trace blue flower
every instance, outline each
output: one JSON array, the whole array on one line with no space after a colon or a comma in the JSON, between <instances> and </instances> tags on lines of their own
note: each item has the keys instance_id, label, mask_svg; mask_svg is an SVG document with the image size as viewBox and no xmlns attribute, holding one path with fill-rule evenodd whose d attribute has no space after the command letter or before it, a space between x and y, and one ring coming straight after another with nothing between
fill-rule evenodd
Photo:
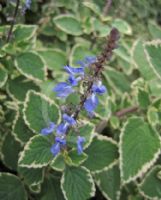
<instances>
[{"instance_id":1,"label":"blue flower","mask_svg":"<svg viewBox=\"0 0 161 200\"><path fill-rule=\"evenodd\" d=\"M53 90L55 92L57 92L57 96L60 97L64 98L68 96L70 94L74 92L73 88L72 87L72 86L65 82L60 82L62 83L57 84Z\"/></svg>"},{"instance_id":2,"label":"blue flower","mask_svg":"<svg viewBox=\"0 0 161 200\"><path fill-rule=\"evenodd\" d=\"M96 108L99 102L98 99L98 98L94 93L89 97L88 97L84 104L84 106L85 110L91 114L93 113L93 112Z\"/></svg>"},{"instance_id":3,"label":"blue flower","mask_svg":"<svg viewBox=\"0 0 161 200\"><path fill-rule=\"evenodd\" d=\"M76 76L70 75L68 79L68 80L71 85L71 86L75 86L79 84L78 83L81 79L81 77L76 77L78 78L74 77Z\"/></svg>"},{"instance_id":4,"label":"blue flower","mask_svg":"<svg viewBox=\"0 0 161 200\"><path fill-rule=\"evenodd\" d=\"M65 122L66 121L68 124L74 126L72 125L76 125L76 122L74 118L66 114L63 114L63 118Z\"/></svg>"},{"instance_id":5,"label":"blue flower","mask_svg":"<svg viewBox=\"0 0 161 200\"><path fill-rule=\"evenodd\" d=\"M67 123L61 123L61 124L57 126L56 132L58 135L65 134L69 126L69 124Z\"/></svg>"},{"instance_id":6,"label":"blue flower","mask_svg":"<svg viewBox=\"0 0 161 200\"><path fill-rule=\"evenodd\" d=\"M56 143L52 145L51 149L50 149L52 154L55 156L60 152L60 143Z\"/></svg>"},{"instance_id":7,"label":"blue flower","mask_svg":"<svg viewBox=\"0 0 161 200\"><path fill-rule=\"evenodd\" d=\"M64 68L68 74L75 75L76 74L80 74L84 75L84 68L82 67L76 68L69 66L65 66Z\"/></svg>"},{"instance_id":8,"label":"blue flower","mask_svg":"<svg viewBox=\"0 0 161 200\"><path fill-rule=\"evenodd\" d=\"M30 9L32 1L30 0L26 0L25 3L24 7L22 9L22 14L25 14L26 10L29 9Z\"/></svg>"},{"instance_id":9,"label":"blue flower","mask_svg":"<svg viewBox=\"0 0 161 200\"><path fill-rule=\"evenodd\" d=\"M84 68L87 67L93 63L96 62L96 57L94 56L86 56L84 60L81 61L81 60L76 63L78 64L82 67Z\"/></svg>"},{"instance_id":10,"label":"blue flower","mask_svg":"<svg viewBox=\"0 0 161 200\"><path fill-rule=\"evenodd\" d=\"M102 84L100 81L98 84L93 84L92 89L93 92L98 94L101 95L106 92L106 87L103 85Z\"/></svg>"},{"instance_id":11,"label":"blue flower","mask_svg":"<svg viewBox=\"0 0 161 200\"><path fill-rule=\"evenodd\" d=\"M94 56L86 56L85 58L85 62L89 65L95 62L96 62L96 57Z\"/></svg>"},{"instance_id":12,"label":"blue flower","mask_svg":"<svg viewBox=\"0 0 161 200\"><path fill-rule=\"evenodd\" d=\"M83 143L85 142L85 138L80 136L78 136L77 139L77 150L79 155L83 153Z\"/></svg>"},{"instance_id":13,"label":"blue flower","mask_svg":"<svg viewBox=\"0 0 161 200\"><path fill-rule=\"evenodd\" d=\"M66 139L64 138L56 137L55 140L55 142L59 143L64 146L66 145Z\"/></svg>"},{"instance_id":14,"label":"blue flower","mask_svg":"<svg viewBox=\"0 0 161 200\"><path fill-rule=\"evenodd\" d=\"M55 140L55 144L52 145L51 150L52 154L55 156L60 152L62 146L63 148L66 144L66 139L64 138L56 137Z\"/></svg>"},{"instance_id":15,"label":"blue flower","mask_svg":"<svg viewBox=\"0 0 161 200\"><path fill-rule=\"evenodd\" d=\"M52 121L51 123L50 121L49 126L50 127L44 128L41 130L41 134L46 135L51 134L54 130L56 126Z\"/></svg>"}]
</instances>

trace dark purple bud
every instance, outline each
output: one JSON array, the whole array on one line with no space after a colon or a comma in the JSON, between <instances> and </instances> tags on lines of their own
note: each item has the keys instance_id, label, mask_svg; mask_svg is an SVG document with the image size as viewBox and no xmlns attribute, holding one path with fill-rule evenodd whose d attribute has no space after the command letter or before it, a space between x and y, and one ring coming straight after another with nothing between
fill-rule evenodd
<instances>
[{"instance_id":1,"label":"dark purple bud","mask_svg":"<svg viewBox=\"0 0 161 200\"><path fill-rule=\"evenodd\" d=\"M119 39L120 38L120 34L117 28L113 28L110 33L110 39L115 41Z\"/></svg>"}]
</instances>

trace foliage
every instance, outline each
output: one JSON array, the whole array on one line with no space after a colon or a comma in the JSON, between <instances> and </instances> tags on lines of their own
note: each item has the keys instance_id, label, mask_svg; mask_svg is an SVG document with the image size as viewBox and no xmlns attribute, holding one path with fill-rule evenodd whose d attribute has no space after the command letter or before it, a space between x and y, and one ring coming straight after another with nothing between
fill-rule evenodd
<instances>
[{"instance_id":1,"label":"foliage","mask_svg":"<svg viewBox=\"0 0 161 200\"><path fill-rule=\"evenodd\" d=\"M36 0L30 1L19 1L18 9L15 18L15 24L8 20L13 17L17 2L11 0L6 2L2 1L0 8L0 119L0 166L1 170L0 177L0 199L33 200L86 200L94 197L98 199L124 200L129 199L161 199L161 159L160 155L161 143L160 133L161 109L161 62L160 58L161 48L161 30L159 18L160 14L159 6L161 5L159 0L151 1L127 1L123 0L113 1L109 10L105 12L105 1L79 1L70 0L40 1ZM89 75L93 75L89 69L85 67L85 82L78 84L76 79L72 79L72 86L67 93L59 84L63 82L69 86L69 82L65 82L72 69L66 68L67 74L62 67L66 65L78 67L80 63L85 57L92 58L101 54L103 44L105 44L107 35L109 40L111 31L114 26L121 33L118 48L114 46L102 68L101 74L96 78L101 78L103 83L100 88L93 88L94 100L94 108L89 107L89 100L79 112L79 118L73 119L77 121L77 128L71 116L64 116L69 104L71 110L76 109L86 88L91 80ZM57 136L53 130L60 131L57 125L61 123L62 119L71 126L66 139ZM72 71L73 78L79 78L80 74ZM67 96L64 100L56 96L62 97ZM59 86L58 90L52 90ZM96 62L92 60L91 65ZM106 93L104 87L108 88Z\"/></svg>"}]
</instances>

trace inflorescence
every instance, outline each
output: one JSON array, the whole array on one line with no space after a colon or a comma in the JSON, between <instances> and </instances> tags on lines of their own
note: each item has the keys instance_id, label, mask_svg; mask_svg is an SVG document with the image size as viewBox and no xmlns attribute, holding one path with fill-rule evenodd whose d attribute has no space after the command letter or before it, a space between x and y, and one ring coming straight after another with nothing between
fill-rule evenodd
<instances>
[{"instance_id":1,"label":"inflorescence","mask_svg":"<svg viewBox=\"0 0 161 200\"><path fill-rule=\"evenodd\" d=\"M76 87L82 83L86 83L84 84L84 89L83 94L80 95L80 104L71 109L67 109L70 107L66 107L63 111L62 118L62 122L57 125L53 122L50 122L48 127L41 130L41 134L46 135L50 134L55 132L55 143L51 146L51 151L55 157L61 150L66 149L67 143L66 138L69 131L72 128L76 129L78 125L77 121L79 114L82 110L86 111L89 117L94 117L94 113L99 103L98 95L102 95L107 92L106 87L102 84L101 77L101 73L103 69L103 65L106 60L110 60L112 56L113 50L117 48L117 42L120 36L118 30L115 28L113 28L110 33L107 43L101 55L97 57L90 56L86 57L83 61L79 61L78 63L80 67L65 66L64 69L68 75L68 78L66 82L61 82L56 85L53 90L59 98L64 99L72 93L76 92ZM85 138L81 136L77 132L77 148L78 154L83 154L83 145L85 142Z\"/></svg>"}]
</instances>

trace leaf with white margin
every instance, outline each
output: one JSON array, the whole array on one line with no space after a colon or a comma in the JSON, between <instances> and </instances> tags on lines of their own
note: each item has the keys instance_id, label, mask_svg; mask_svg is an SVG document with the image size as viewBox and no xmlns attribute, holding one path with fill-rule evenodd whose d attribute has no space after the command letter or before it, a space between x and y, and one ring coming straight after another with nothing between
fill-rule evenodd
<instances>
[{"instance_id":1,"label":"leaf with white margin","mask_svg":"<svg viewBox=\"0 0 161 200\"><path fill-rule=\"evenodd\" d=\"M2 88L5 84L7 80L8 76L8 75L5 69L4 69L0 67L0 88Z\"/></svg>"},{"instance_id":2,"label":"leaf with white margin","mask_svg":"<svg viewBox=\"0 0 161 200\"><path fill-rule=\"evenodd\" d=\"M120 155L120 163L121 177L123 182L127 183L139 177L144 173L151 167L158 157L160 153L160 149L161 145L160 138L157 132L147 123L140 117L133 117L129 119L128 119L126 123L124 125L121 132L120 139L119 149Z\"/></svg>"},{"instance_id":3,"label":"leaf with white margin","mask_svg":"<svg viewBox=\"0 0 161 200\"><path fill-rule=\"evenodd\" d=\"M3 200L27 200L27 195L25 189L20 180L17 176L7 173L0 173L0 199Z\"/></svg>"},{"instance_id":4,"label":"leaf with white margin","mask_svg":"<svg viewBox=\"0 0 161 200\"><path fill-rule=\"evenodd\" d=\"M23 151L21 152L19 160L19 165L20 167L35 168L41 168L48 165L52 159L53 157L53 156L50 150L52 145L48 138L44 136L40 135L35 135L37 136L32 137L26 144Z\"/></svg>"},{"instance_id":5,"label":"leaf with white margin","mask_svg":"<svg viewBox=\"0 0 161 200\"><path fill-rule=\"evenodd\" d=\"M44 181L41 187L42 188L40 194L38 194L38 199L41 200L64 200L64 198L61 188L60 182L60 178L59 174L58 174L54 172L51 172L53 173L48 176L46 176Z\"/></svg>"},{"instance_id":6,"label":"leaf with white margin","mask_svg":"<svg viewBox=\"0 0 161 200\"><path fill-rule=\"evenodd\" d=\"M43 58L45 62L48 69L56 71L57 70L62 70L62 67L66 65L67 61L66 56L64 52L59 50L59 49L47 49L43 50L39 50L38 52L40 56L41 55Z\"/></svg>"},{"instance_id":7,"label":"leaf with white margin","mask_svg":"<svg viewBox=\"0 0 161 200\"><path fill-rule=\"evenodd\" d=\"M66 200L86 200L95 195L95 187L90 171L83 167L66 167L61 180L61 186L64 196Z\"/></svg>"},{"instance_id":8,"label":"leaf with white margin","mask_svg":"<svg viewBox=\"0 0 161 200\"><path fill-rule=\"evenodd\" d=\"M19 142L22 145L24 145L31 137L35 135L29 127L25 124L21 110L19 110L19 112L18 110L15 118L13 122L12 131L12 135L14 136L15 140Z\"/></svg>"},{"instance_id":9,"label":"leaf with white margin","mask_svg":"<svg viewBox=\"0 0 161 200\"><path fill-rule=\"evenodd\" d=\"M161 199L161 178L160 180L158 176L161 169L161 165L157 165L155 166L147 173L145 177L141 183L141 184L137 185L139 186L139 190L140 194L149 199L156 200L157 200Z\"/></svg>"},{"instance_id":10,"label":"leaf with white margin","mask_svg":"<svg viewBox=\"0 0 161 200\"><path fill-rule=\"evenodd\" d=\"M147 59L151 67L158 78L161 79L161 61L160 57L161 53L161 41L159 38L158 40L154 40L150 42L146 42L144 43L144 47Z\"/></svg>"},{"instance_id":11,"label":"leaf with white margin","mask_svg":"<svg viewBox=\"0 0 161 200\"><path fill-rule=\"evenodd\" d=\"M26 184L32 186L38 185L43 182L44 174L44 169L42 168L33 168L19 167L18 169L18 173L23 177Z\"/></svg>"},{"instance_id":12,"label":"leaf with white margin","mask_svg":"<svg viewBox=\"0 0 161 200\"><path fill-rule=\"evenodd\" d=\"M105 198L109 200L117 200L120 195L121 184L120 175L120 171L118 165L118 164L107 170L103 170L102 172L98 173L95 174L94 177L99 188Z\"/></svg>"},{"instance_id":13,"label":"leaf with white margin","mask_svg":"<svg viewBox=\"0 0 161 200\"><path fill-rule=\"evenodd\" d=\"M135 66L140 72L142 76L143 78L144 76L144 79L149 81L150 80L156 79L156 75L155 74L150 66L149 62L147 61L145 51L144 53L143 41L140 39L139 39L135 41L132 48L132 56L133 62Z\"/></svg>"},{"instance_id":14,"label":"leaf with white margin","mask_svg":"<svg viewBox=\"0 0 161 200\"><path fill-rule=\"evenodd\" d=\"M113 21L112 26L118 29L121 33L129 35L132 35L132 31L131 27L125 20L118 18L117 18Z\"/></svg>"},{"instance_id":15,"label":"leaf with white margin","mask_svg":"<svg viewBox=\"0 0 161 200\"><path fill-rule=\"evenodd\" d=\"M16 141L12 134L8 133L3 137L3 140L1 146L1 159L2 161L9 169L17 171L18 158L19 154L22 149L21 145Z\"/></svg>"},{"instance_id":16,"label":"leaf with white margin","mask_svg":"<svg viewBox=\"0 0 161 200\"><path fill-rule=\"evenodd\" d=\"M59 15L53 19L53 21L58 28L66 33L71 35L78 36L82 34L82 30L81 23L76 17L71 15L63 14L64 15Z\"/></svg>"},{"instance_id":17,"label":"leaf with white margin","mask_svg":"<svg viewBox=\"0 0 161 200\"><path fill-rule=\"evenodd\" d=\"M7 91L9 95L12 99L17 101L20 102L24 102L26 94L29 90L39 91L39 88L34 82L27 79L23 76L19 76L13 79L8 81L7 87Z\"/></svg>"},{"instance_id":18,"label":"leaf with white margin","mask_svg":"<svg viewBox=\"0 0 161 200\"><path fill-rule=\"evenodd\" d=\"M93 139L93 140L89 147L84 151L88 156L87 160L82 164L91 171L94 172L98 172L104 169L106 169L110 167L114 164L115 164L118 158L118 147L116 142L110 138L100 135L96 135Z\"/></svg>"},{"instance_id":19,"label":"leaf with white margin","mask_svg":"<svg viewBox=\"0 0 161 200\"><path fill-rule=\"evenodd\" d=\"M46 78L46 68L44 62L40 56L35 52L26 52L19 54L15 59L15 65L18 71L23 75L32 80L39 81L37 82L44 81Z\"/></svg>"},{"instance_id":20,"label":"leaf with white margin","mask_svg":"<svg viewBox=\"0 0 161 200\"><path fill-rule=\"evenodd\" d=\"M50 164L50 167L55 170L58 171L64 171L66 164L64 160L64 157L61 153L59 154L54 158Z\"/></svg>"},{"instance_id":21,"label":"leaf with white margin","mask_svg":"<svg viewBox=\"0 0 161 200\"><path fill-rule=\"evenodd\" d=\"M40 93L32 91L29 91L26 96L26 99L24 104L24 108L23 110L25 123L29 126L28 127L36 133L40 133L43 128L48 127L50 122L54 122L56 124L60 119L60 112L58 107L53 100L52 100L48 98L44 95Z\"/></svg>"}]
</instances>

